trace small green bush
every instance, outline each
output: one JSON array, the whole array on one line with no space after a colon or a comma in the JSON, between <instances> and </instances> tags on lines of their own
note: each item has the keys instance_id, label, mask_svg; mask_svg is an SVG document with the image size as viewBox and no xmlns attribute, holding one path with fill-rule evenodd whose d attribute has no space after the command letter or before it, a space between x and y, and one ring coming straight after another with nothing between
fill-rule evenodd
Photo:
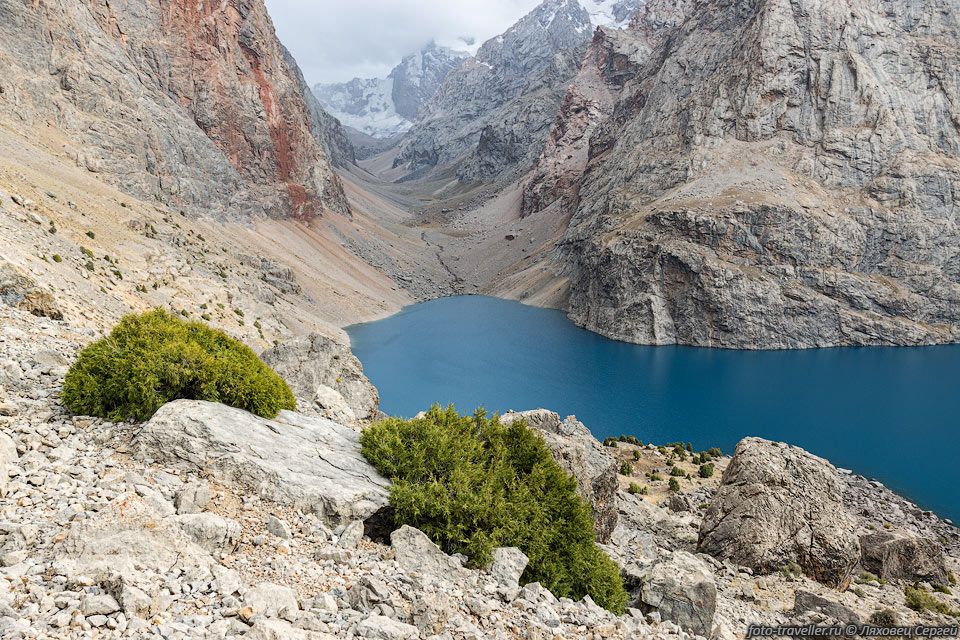
<instances>
[{"instance_id":1,"label":"small green bush","mask_svg":"<svg viewBox=\"0 0 960 640\"><path fill-rule=\"evenodd\" d=\"M90 239L94 239L95 237L95 236L94 232L90 231L88 231L84 234L87 235Z\"/></svg>"},{"instance_id":2,"label":"small green bush","mask_svg":"<svg viewBox=\"0 0 960 640\"><path fill-rule=\"evenodd\" d=\"M630 476L633 474L633 469L629 462L625 462L622 463L619 471L621 475Z\"/></svg>"},{"instance_id":3,"label":"small green bush","mask_svg":"<svg viewBox=\"0 0 960 640\"><path fill-rule=\"evenodd\" d=\"M287 384L259 359L247 346L200 322L188 322L159 309L139 315L126 315L108 336L86 347L68 372L64 383L63 400L76 414L93 415L112 420L127 419L142 421L150 418L160 406L172 400L184 398L219 402L270 418L275 417L280 409L295 409L295 401Z\"/></svg>"},{"instance_id":4,"label":"small green bush","mask_svg":"<svg viewBox=\"0 0 960 640\"><path fill-rule=\"evenodd\" d=\"M898 626L899 623L897 613L891 609L887 608L888 609L879 610L873 613L869 619L870 624L879 627L893 627Z\"/></svg>"},{"instance_id":5,"label":"small green bush","mask_svg":"<svg viewBox=\"0 0 960 640\"><path fill-rule=\"evenodd\" d=\"M643 488L639 484L635 483L631 483L628 488L628 493L633 494L643 494Z\"/></svg>"},{"instance_id":6,"label":"small green bush","mask_svg":"<svg viewBox=\"0 0 960 640\"><path fill-rule=\"evenodd\" d=\"M957 579L955 575L951 572L947 572L948 581L951 586L957 586Z\"/></svg>"},{"instance_id":7,"label":"small green bush","mask_svg":"<svg viewBox=\"0 0 960 640\"><path fill-rule=\"evenodd\" d=\"M634 460L640 460L641 458L641 454L639 449L635 449L633 453Z\"/></svg>"},{"instance_id":8,"label":"small green bush","mask_svg":"<svg viewBox=\"0 0 960 640\"><path fill-rule=\"evenodd\" d=\"M914 611L921 612L925 610L930 610L945 615L956 616L960 616L960 612L951 610L949 606L935 598L918 584L913 586L906 586L904 592L906 600L906 606Z\"/></svg>"},{"instance_id":9,"label":"small green bush","mask_svg":"<svg viewBox=\"0 0 960 640\"><path fill-rule=\"evenodd\" d=\"M61 263L62 261L62 257L58 254L53 254L52 259L57 263Z\"/></svg>"},{"instance_id":10,"label":"small green bush","mask_svg":"<svg viewBox=\"0 0 960 640\"><path fill-rule=\"evenodd\" d=\"M542 438L520 421L506 426L479 409L473 416L460 416L452 406L444 410L435 404L424 417L407 421L393 417L374 423L364 430L360 439L364 456L386 477L391 479L390 498L396 526L406 524L422 530L447 553L464 552L477 567L487 564L495 547L516 546L530 558L521 582L540 582L557 596L578 599L589 594L596 603L618 614L624 611L627 596L617 565L596 546L590 507L577 493L577 483L553 459Z\"/></svg>"},{"instance_id":11,"label":"small green bush","mask_svg":"<svg viewBox=\"0 0 960 640\"><path fill-rule=\"evenodd\" d=\"M652 481L661 481L664 479L657 473L655 473L647 472L647 477Z\"/></svg>"},{"instance_id":12,"label":"small green bush","mask_svg":"<svg viewBox=\"0 0 960 640\"><path fill-rule=\"evenodd\" d=\"M708 463L702 464L699 468L699 476L702 478L710 478L714 474L715 468L714 463Z\"/></svg>"},{"instance_id":13,"label":"small green bush","mask_svg":"<svg viewBox=\"0 0 960 640\"><path fill-rule=\"evenodd\" d=\"M669 483L669 488L671 492L676 492L680 490L680 485L678 479L675 477L671 477Z\"/></svg>"},{"instance_id":14,"label":"small green bush","mask_svg":"<svg viewBox=\"0 0 960 640\"><path fill-rule=\"evenodd\" d=\"M612 437L606 437L603 441L603 446L610 447L616 447L618 442L617 438L610 436Z\"/></svg>"},{"instance_id":15,"label":"small green bush","mask_svg":"<svg viewBox=\"0 0 960 640\"><path fill-rule=\"evenodd\" d=\"M792 562L780 568L780 573L788 579L793 580L799 579L804 574L801 566L795 562Z\"/></svg>"},{"instance_id":16,"label":"small green bush","mask_svg":"<svg viewBox=\"0 0 960 640\"><path fill-rule=\"evenodd\" d=\"M685 476L685 471L680 467L675 466L671 469L670 476L673 477L681 477Z\"/></svg>"},{"instance_id":17,"label":"small green bush","mask_svg":"<svg viewBox=\"0 0 960 640\"><path fill-rule=\"evenodd\" d=\"M718 458L723 456L722 452L719 448L713 447L709 449L707 453L713 458Z\"/></svg>"}]
</instances>

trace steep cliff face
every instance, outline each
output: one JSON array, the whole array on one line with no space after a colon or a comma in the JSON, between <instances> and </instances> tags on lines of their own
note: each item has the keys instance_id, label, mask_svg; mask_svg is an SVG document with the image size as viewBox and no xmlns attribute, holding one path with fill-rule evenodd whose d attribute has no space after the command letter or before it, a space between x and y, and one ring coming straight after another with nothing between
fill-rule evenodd
<instances>
[{"instance_id":1,"label":"steep cliff face","mask_svg":"<svg viewBox=\"0 0 960 640\"><path fill-rule=\"evenodd\" d=\"M310 118L310 124L314 137L332 163L339 168L357 162L356 151L340 121L324 110L322 106L311 91L298 65L289 50L282 46L283 59L292 73L297 83L297 89L303 100Z\"/></svg>"},{"instance_id":2,"label":"steep cliff face","mask_svg":"<svg viewBox=\"0 0 960 640\"><path fill-rule=\"evenodd\" d=\"M76 143L76 160L137 197L154 198L184 208L243 220L256 216L311 218L326 209L348 212L340 181L311 133L309 114L262 1L232 0L224 3L145 0L109 4L101 0L56 0L39 4L0 0L0 62L4 66L0 103L29 127L44 121L65 131Z\"/></svg>"},{"instance_id":3,"label":"steep cliff face","mask_svg":"<svg viewBox=\"0 0 960 640\"><path fill-rule=\"evenodd\" d=\"M558 255L571 280L570 315L580 325L631 342L751 348L796 348L835 345L926 344L960 340L960 92L960 9L947 0L861 2L857 0L714 0L696 3L689 17L658 41L646 62L621 91L612 115L593 132L578 205Z\"/></svg>"},{"instance_id":4,"label":"steep cliff face","mask_svg":"<svg viewBox=\"0 0 960 640\"><path fill-rule=\"evenodd\" d=\"M461 181L488 180L502 177L517 165L528 169L540 153L567 85L577 72L584 51L597 24L624 22L643 3L639 0L623 0L617 3L570 0L545 0L503 34L485 42L476 55L451 73L432 99L421 111L421 118L401 145L395 166L404 165L414 172L457 161L463 162L457 173Z\"/></svg>"},{"instance_id":5,"label":"steep cliff face","mask_svg":"<svg viewBox=\"0 0 960 640\"><path fill-rule=\"evenodd\" d=\"M544 210L556 202L558 213L568 214L577 208L580 185L587 165L590 137L598 125L611 116L619 91L627 81L634 78L659 38L681 22L691 2L687 0L650 0L636 13L627 29L598 27L577 74L565 93L532 175L524 186L521 213L525 216Z\"/></svg>"}]
</instances>

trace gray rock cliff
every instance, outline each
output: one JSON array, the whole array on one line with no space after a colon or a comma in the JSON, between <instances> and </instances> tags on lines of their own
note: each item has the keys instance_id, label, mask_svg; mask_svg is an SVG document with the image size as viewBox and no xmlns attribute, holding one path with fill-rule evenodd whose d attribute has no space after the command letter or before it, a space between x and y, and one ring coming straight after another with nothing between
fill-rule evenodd
<instances>
[{"instance_id":1,"label":"gray rock cliff","mask_svg":"<svg viewBox=\"0 0 960 640\"><path fill-rule=\"evenodd\" d=\"M683 20L653 40L653 50L619 92L611 115L592 131L582 182L577 185L573 216L556 258L561 272L570 277L569 313L574 322L615 339L648 344L684 344L736 348L801 348L839 345L930 344L960 340L960 228L957 224L960 141L958 110L960 15L955 3L933 0L916 3L800 0L792 2L714 0L692 4Z\"/></svg>"},{"instance_id":2,"label":"gray rock cliff","mask_svg":"<svg viewBox=\"0 0 960 640\"><path fill-rule=\"evenodd\" d=\"M28 127L55 126L73 142L66 152L82 167L99 174L134 197L159 200L191 212L210 213L242 221L258 216L311 218L326 209L348 212L340 181L311 133L309 116L295 78L285 61L263 1L232 1L217 5L138 3L109 4L93 0L61 0L40 4L4 0L0 5L0 62L5 70L0 81L0 107Z\"/></svg>"}]
</instances>

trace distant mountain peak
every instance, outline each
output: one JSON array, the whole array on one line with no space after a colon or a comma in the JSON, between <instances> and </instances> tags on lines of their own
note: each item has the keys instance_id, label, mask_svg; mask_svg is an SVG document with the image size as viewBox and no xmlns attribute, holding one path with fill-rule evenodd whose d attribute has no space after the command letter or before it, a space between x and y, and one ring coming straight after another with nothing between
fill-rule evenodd
<instances>
[{"instance_id":1,"label":"distant mountain peak","mask_svg":"<svg viewBox=\"0 0 960 640\"><path fill-rule=\"evenodd\" d=\"M449 48L431 41L419 50L404 57L386 78L356 78L343 83L317 84L311 89L323 107L343 123L367 134L377 137L391 137L409 129L417 117L421 107L435 92L450 71L469 57L468 53Z\"/></svg>"}]
</instances>

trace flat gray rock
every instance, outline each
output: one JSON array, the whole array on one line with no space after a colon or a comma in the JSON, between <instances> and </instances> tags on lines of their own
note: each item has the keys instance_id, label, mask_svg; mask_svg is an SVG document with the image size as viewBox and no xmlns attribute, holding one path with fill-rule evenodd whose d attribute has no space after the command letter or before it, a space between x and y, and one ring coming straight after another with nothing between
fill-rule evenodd
<instances>
[{"instance_id":1,"label":"flat gray rock","mask_svg":"<svg viewBox=\"0 0 960 640\"><path fill-rule=\"evenodd\" d=\"M282 410L276 420L266 420L242 410L215 403L187 400L178 400L163 406L144 426L132 442L132 452L139 459L152 459L177 469L213 472L219 477L255 492L263 498L313 513L333 525L355 519L366 520L388 505L388 482L360 454L359 433L346 425Z\"/></svg>"}]
</instances>

